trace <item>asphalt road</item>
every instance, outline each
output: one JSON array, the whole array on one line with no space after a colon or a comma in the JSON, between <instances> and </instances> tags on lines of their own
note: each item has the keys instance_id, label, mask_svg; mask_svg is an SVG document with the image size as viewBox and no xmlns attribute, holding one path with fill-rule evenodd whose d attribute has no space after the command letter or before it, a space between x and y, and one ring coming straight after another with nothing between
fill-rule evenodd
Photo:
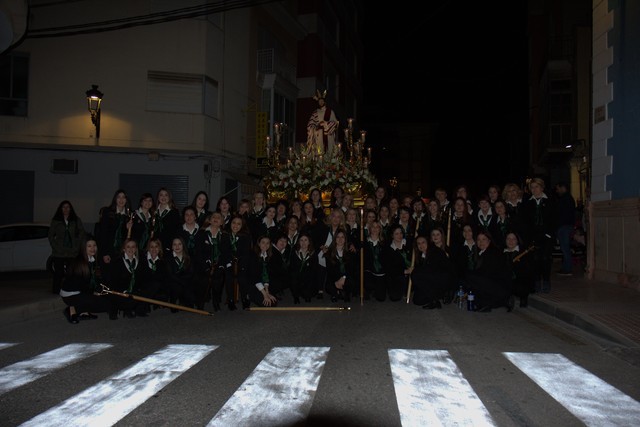
<instances>
[{"instance_id":1,"label":"asphalt road","mask_svg":"<svg viewBox=\"0 0 640 427\"><path fill-rule=\"evenodd\" d=\"M60 313L0 328L0 342L8 345L0 351L0 425L45 425L198 426L209 425L318 425L383 426L467 423L471 425L528 426L555 426L602 425L605 419L613 425L632 425L640 416L640 364L636 355L621 357L619 349L531 309L474 314L449 305L440 310L427 310L403 303L354 302L350 311L220 312L210 316L160 309L145 318L109 320L106 315L71 326Z\"/></svg>"}]
</instances>

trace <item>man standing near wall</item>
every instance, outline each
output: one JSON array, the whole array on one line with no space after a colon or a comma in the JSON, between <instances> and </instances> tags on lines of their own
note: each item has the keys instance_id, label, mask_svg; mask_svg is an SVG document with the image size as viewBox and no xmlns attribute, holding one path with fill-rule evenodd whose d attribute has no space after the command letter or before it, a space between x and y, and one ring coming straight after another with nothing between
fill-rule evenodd
<instances>
[{"instance_id":1,"label":"man standing near wall","mask_svg":"<svg viewBox=\"0 0 640 427\"><path fill-rule=\"evenodd\" d=\"M574 199L568 191L567 184L563 182L559 182L556 186L557 204L557 223L558 227L557 232L557 236L562 254L562 265L558 274L564 276L571 276L573 269L571 247L571 240L575 225L576 205Z\"/></svg>"}]
</instances>

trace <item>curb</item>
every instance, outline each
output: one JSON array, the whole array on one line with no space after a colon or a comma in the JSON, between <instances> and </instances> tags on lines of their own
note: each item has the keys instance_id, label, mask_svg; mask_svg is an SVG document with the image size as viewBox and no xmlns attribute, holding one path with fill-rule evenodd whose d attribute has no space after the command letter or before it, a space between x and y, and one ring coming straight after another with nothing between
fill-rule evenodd
<instances>
[{"instance_id":1,"label":"curb","mask_svg":"<svg viewBox=\"0 0 640 427\"><path fill-rule=\"evenodd\" d=\"M529 306L593 335L629 347L638 347L638 343L619 333L602 323L585 314L563 307L558 304L530 294L529 301Z\"/></svg>"},{"instance_id":2,"label":"curb","mask_svg":"<svg viewBox=\"0 0 640 427\"><path fill-rule=\"evenodd\" d=\"M4 325L8 325L38 318L57 311L61 314L65 307L66 306L59 296L54 296L41 301L4 308L0 310L0 320Z\"/></svg>"}]
</instances>

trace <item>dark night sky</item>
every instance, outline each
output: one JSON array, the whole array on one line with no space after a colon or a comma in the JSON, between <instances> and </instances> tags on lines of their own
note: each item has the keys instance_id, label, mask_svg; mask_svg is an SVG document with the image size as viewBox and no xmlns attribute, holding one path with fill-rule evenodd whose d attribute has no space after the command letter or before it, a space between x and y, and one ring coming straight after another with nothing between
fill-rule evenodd
<instances>
[{"instance_id":1,"label":"dark night sky","mask_svg":"<svg viewBox=\"0 0 640 427\"><path fill-rule=\"evenodd\" d=\"M527 73L526 0L501 0L493 3L444 1L439 3L425 3L429 10L421 12L403 7L383 9L366 2L364 28L364 105L361 124L374 123L427 122L439 124L438 143L432 153L438 160L426 166L432 170L432 184L451 187L460 183L473 183L483 187L492 181L501 184L511 180L518 182L527 171L529 158L513 154L515 144L527 139ZM375 134L369 134L368 139L375 139Z\"/></svg>"}]
</instances>

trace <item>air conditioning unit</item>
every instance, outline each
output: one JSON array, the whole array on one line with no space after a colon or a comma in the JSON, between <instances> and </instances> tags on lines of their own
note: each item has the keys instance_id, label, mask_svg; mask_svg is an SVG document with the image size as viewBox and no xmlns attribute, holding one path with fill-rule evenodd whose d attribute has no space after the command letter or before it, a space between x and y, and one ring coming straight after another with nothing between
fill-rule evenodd
<instances>
[{"instance_id":1,"label":"air conditioning unit","mask_svg":"<svg viewBox=\"0 0 640 427\"><path fill-rule=\"evenodd\" d=\"M78 174L78 163L77 159L53 159L52 161L51 170L50 168L51 173L64 174Z\"/></svg>"}]
</instances>

